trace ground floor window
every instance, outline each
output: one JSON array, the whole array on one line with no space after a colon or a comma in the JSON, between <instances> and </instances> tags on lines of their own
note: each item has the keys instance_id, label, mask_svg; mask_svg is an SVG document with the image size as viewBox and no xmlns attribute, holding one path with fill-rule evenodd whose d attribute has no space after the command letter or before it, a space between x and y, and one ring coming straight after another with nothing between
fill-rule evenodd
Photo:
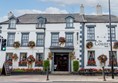
<instances>
[{"instance_id":1,"label":"ground floor window","mask_svg":"<svg viewBox=\"0 0 118 83\"><path fill-rule=\"evenodd\" d=\"M88 51L88 55L86 56L88 56L88 60L87 65L90 66L95 66L96 65L95 58L95 51Z\"/></svg>"},{"instance_id":2,"label":"ground floor window","mask_svg":"<svg viewBox=\"0 0 118 83\"><path fill-rule=\"evenodd\" d=\"M19 67L20 66L27 66L27 53L20 53Z\"/></svg>"},{"instance_id":3,"label":"ground floor window","mask_svg":"<svg viewBox=\"0 0 118 83\"><path fill-rule=\"evenodd\" d=\"M36 57L35 66L42 66L43 64L43 54L41 53L36 53Z\"/></svg>"},{"instance_id":4,"label":"ground floor window","mask_svg":"<svg viewBox=\"0 0 118 83\"><path fill-rule=\"evenodd\" d=\"M6 53L6 58L5 62L9 64L11 67L12 65L12 57L13 53Z\"/></svg>"},{"instance_id":5,"label":"ground floor window","mask_svg":"<svg viewBox=\"0 0 118 83\"><path fill-rule=\"evenodd\" d=\"M113 62L114 66L117 66L117 52L116 51L112 51L113 55ZM109 64L111 67L112 61L112 57L110 53L112 52L110 50L109 52Z\"/></svg>"}]
</instances>

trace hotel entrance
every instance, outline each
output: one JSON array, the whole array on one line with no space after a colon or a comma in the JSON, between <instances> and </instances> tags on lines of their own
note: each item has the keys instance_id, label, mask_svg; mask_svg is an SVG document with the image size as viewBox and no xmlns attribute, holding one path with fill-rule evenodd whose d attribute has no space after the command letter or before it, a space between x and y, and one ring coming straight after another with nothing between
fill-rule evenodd
<instances>
[{"instance_id":1,"label":"hotel entrance","mask_svg":"<svg viewBox=\"0 0 118 83\"><path fill-rule=\"evenodd\" d=\"M69 71L69 53L54 53L54 71Z\"/></svg>"}]
</instances>

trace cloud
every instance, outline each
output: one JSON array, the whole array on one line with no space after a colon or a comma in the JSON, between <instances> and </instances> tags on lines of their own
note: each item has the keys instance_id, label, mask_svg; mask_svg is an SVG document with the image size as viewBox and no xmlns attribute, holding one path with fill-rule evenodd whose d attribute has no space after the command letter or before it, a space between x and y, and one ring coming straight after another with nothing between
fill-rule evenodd
<instances>
[{"instance_id":1,"label":"cloud","mask_svg":"<svg viewBox=\"0 0 118 83\"><path fill-rule=\"evenodd\" d=\"M45 13L52 14L60 14L69 13L65 10L62 10L55 7L50 7L44 10L44 11L33 9L32 10L28 9L18 10L14 10L13 12L15 16L19 16L25 14L37 14L42 13L47 14ZM0 17L0 22L7 20L9 18L6 16L2 16L4 17Z\"/></svg>"},{"instance_id":2,"label":"cloud","mask_svg":"<svg viewBox=\"0 0 118 83\"><path fill-rule=\"evenodd\" d=\"M62 10L55 7L50 7L44 10L44 11L33 9L32 10L28 9L20 10L15 10L16 15L29 14L37 14L42 13L46 14L44 13L53 14L58 14L69 13L65 10Z\"/></svg>"},{"instance_id":3,"label":"cloud","mask_svg":"<svg viewBox=\"0 0 118 83\"><path fill-rule=\"evenodd\" d=\"M8 18L7 16L2 16L4 17L0 17L0 22L6 21Z\"/></svg>"},{"instance_id":4,"label":"cloud","mask_svg":"<svg viewBox=\"0 0 118 83\"><path fill-rule=\"evenodd\" d=\"M108 0L40 0L38 1L48 2L52 2L56 4L60 4L60 6L65 5L63 6L72 5L77 5L84 4L85 8L90 7L94 7L98 4L102 5L103 9L103 11L107 12L106 11L108 12ZM111 12L116 15L118 15L118 10L117 12L118 8L118 0L113 1L115 0L111 0Z\"/></svg>"}]
</instances>

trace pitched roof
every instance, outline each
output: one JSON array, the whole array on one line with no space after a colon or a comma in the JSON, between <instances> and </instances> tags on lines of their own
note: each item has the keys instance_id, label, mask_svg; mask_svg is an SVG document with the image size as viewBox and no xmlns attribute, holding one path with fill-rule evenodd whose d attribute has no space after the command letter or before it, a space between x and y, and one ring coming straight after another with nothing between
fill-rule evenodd
<instances>
[{"instance_id":1,"label":"pitched roof","mask_svg":"<svg viewBox=\"0 0 118 83\"><path fill-rule=\"evenodd\" d=\"M47 23L62 23L66 22L65 19L66 17L70 16L74 18L74 22L82 22L82 16L78 14L27 14L17 17L18 21L17 23L36 23L39 21L37 19L40 17L46 18ZM3 22L4 23L8 23L8 19L7 21Z\"/></svg>"},{"instance_id":2,"label":"pitched roof","mask_svg":"<svg viewBox=\"0 0 118 83\"><path fill-rule=\"evenodd\" d=\"M74 22L80 22L95 23L108 23L109 21L109 15L80 15L79 13L76 13L72 14L25 14L16 18L18 19L17 23L19 24L21 23L22 24L35 24L39 21L37 19L40 17L46 18L46 22L47 21L46 23L64 23L66 22L65 18L69 16L73 17L74 18ZM118 23L118 17L111 15L111 21L114 23ZM0 23L1 24L5 24L9 23L9 20L5 21Z\"/></svg>"},{"instance_id":3,"label":"pitched roof","mask_svg":"<svg viewBox=\"0 0 118 83\"><path fill-rule=\"evenodd\" d=\"M89 23L108 23L109 21L109 15L85 15L84 17L87 21ZM118 23L118 17L117 17L113 15L111 15L111 22L114 23Z\"/></svg>"}]
</instances>

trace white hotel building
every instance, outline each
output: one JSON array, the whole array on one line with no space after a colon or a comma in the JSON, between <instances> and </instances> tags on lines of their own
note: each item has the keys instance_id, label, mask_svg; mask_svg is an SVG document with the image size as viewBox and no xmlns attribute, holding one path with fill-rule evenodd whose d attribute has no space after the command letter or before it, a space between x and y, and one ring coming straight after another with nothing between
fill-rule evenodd
<instances>
[{"instance_id":1,"label":"white hotel building","mask_svg":"<svg viewBox=\"0 0 118 83\"><path fill-rule=\"evenodd\" d=\"M2 68L3 63L6 61L11 61L12 63L12 67L15 68L28 68L28 64L19 64L19 62L26 59L29 55L33 55L36 60L39 61L47 59L50 53L52 54L52 58L50 61L50 67L51 71L67 71L71 72L72 70L72 65L71 63L72 59L70 58L70 54L74 54L76 60L78 60L81 68L100 68L100 64L97 58L99 55L104 54L106 55L108 59L106 63L106 67L110 69L110 62L109 64L110 59L110 55L109 54L110 50L110 46L109 21L109 16L107 15L103 15L98 13L97 15L93 15L75 14L27 14L17 17L15 17L11 12L8 20L0 23L2 33L1 31L0 35L4 38L7 39L7 46L6 51L1 51L0 54L0 68ZM113 44L115 43L114 42L118 41L118 32L117 34L118 28L118 17L111 15L112 21L112 36ZM114 59L114 61L116 61L115 67L117 68L118 56L118 51L117 49L113 49ZM34 41L36 45L35 47L31 49L27 45L29 41ZM66 41L62 47L59 43L59 39L60 37L64 37ZM20 46L19 48L15 48L14 49L13 44L16 40L20 42ZM89 49L86 46L87 42L91 42L90 41L93 43L93 47ZM32 68L42 68L42 65L38 65L34 62L32 66ZM13 55L13 54L17 54L18 58L19 59L15 61L11 59ZM96 63L89 63L89 61L93 61ZM57 65L56 67L54 66Z\"/></svg>"}]
</instances>

